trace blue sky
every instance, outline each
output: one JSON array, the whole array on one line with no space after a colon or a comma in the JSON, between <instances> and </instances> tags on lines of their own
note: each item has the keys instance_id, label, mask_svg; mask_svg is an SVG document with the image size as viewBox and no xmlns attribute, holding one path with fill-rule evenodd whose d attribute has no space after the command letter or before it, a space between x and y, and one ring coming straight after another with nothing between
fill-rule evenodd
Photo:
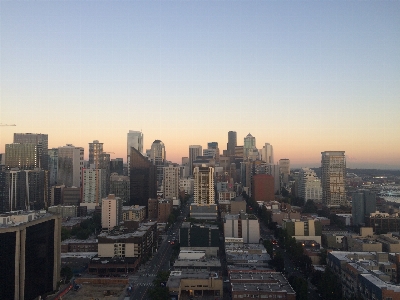
<instances>
[{"instance_id":1,"label":"blue sky","mask_svg":"<svg viewBox=\"0 0 400 300\"><path fill-rule=\"evenodd\" d=\"M105 148L120 157L126 157L126 133L130 130L143 130L146 149L157 138L166 144L168 159L178 162L181 156L187 156L189 143L205 145L210 141L219 141L221 150L225 149L229 130L237 130L239 145L249 132L256 137L258 149L267 142L274 146L275 158L290 158L295 164L307 166L319 164L321 150L344 150L348 156L348 164L356 166L380 165L400 168L400 20L400 1L0 1L0 80L1 86L0 123L16 123L17 127L0 127L0 152L4 151L4 144L12 143L12 132L35 132L48 133L50 146L55 147L70 143L85 147L94 139L104 142Z\"/></svg>"}]
</instances>

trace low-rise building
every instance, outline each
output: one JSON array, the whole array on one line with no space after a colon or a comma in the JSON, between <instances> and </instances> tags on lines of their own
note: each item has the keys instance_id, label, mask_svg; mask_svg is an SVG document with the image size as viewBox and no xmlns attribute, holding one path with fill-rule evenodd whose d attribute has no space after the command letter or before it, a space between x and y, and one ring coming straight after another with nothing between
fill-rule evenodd
<instances>
[{"instance_id":1,"label":"low-rise building","mask_svg":"<svg viewBox=\"0 0 400 300\"><path fill-rule=\"evenodd\" d=\"M75 217L77 217L77 206L73 205L74 206L58 205L56 206L52 206L48 208L48 212L61 215L62 218Z\"/></svg>"},{"instance_id":2,"label":"low-rise building","mask_svg":"<svg viewBox=\"0 0 400 300\"><path fill-rule=\"evenodd\" d=\"M167 222L169 217L172 212L173 208L173 203L172 199L160 199L158 202L158 213L157 218L158 222Z\"/></svg>"},{"instance_id":3,"label":"low-rise building","mask_svg":"<svg viewBox=\"0 0 400 300\"><path fill-rule=\"evenodd\" d=\"M122 266L118 269L125 270L121 272L126 272L127 268L136 270L140 263L155 252L157 247L157 222L147 222L142 224L134 231L130 231L121 226L120 228L112 230L109 232L102 232L98 237L98 257L93 259L89 267L89 272L98 274L103 272L106 268L108 271L113 270L117 273L122 273L108 266L103 266L103 269L98 263L101 259L105 265L105 261L113 261L113 264L121 264L125 260L129 261L130 266L126 267ZM118 260L111 260L115 258Z\"/></svg>"},{"instance_id":4,"label":"low-rise building","mask_svg":"<svg viewBox=\"0 0 400 300\"><path fill-rule=\"evenodd\" d=\"M61 253L76 252L98 252L98 241L94 239L82 240L72 239L68 239L61 242Z\"/></svg>"},{"instance_id":5,"label":"low-rise building","mask_svg":"<svg viewBox=\"0 0 400 300\"><path fill-rule=\"evenodd\" d=\"M233 265L245 266L262 267L267 267L271 259L265 248L262 244L244 244L240 247L237 243L226 243L225 246L226 260L228 264Z\"/></svg>"},{"instance_id":6,"label":"low-rise building","mask_svg":"<svg viewBox=\"0 0 400 300\"><path fill-rule=\"evenodd\" d=\"M123 206L122 209L122 217L123 221L129 220L134 221L141 222L145 219L146 215L146 207L144 206L135 205L131 206Z\"/></svg>"},{"instance_id":7,"label":"low-rise building","mask_svg":"<svg viewBox=\"0 0 400 300\"><path fill-rule=\"evenodd\" d=\"M289 236L293 237L297 240L314 240L321 245L322 226L318 220L310 219L285 219L282 224L282 228L287 230Z\"/></svg>"},{"instance_id":8,"label":"low-rise building","mask_svg":"<svg viewBox=\"0 0 400 300\"><path fill-rule=\"evenodd\" d=\"M200 270L188 270L186 271L172 271L168 280L167 285L171 296L177 297L179 299L187 299L191 297L208 297L212 298L223 297L223 283L222 279L218 273L216 273Z\"/></svg>"},{"instance_id":9,"label":"low-rise building","mask_svg":"<svg viewBox=\"0 0 400 300\"><path fill-rule=\"evenodd\" d=\"M295 292L281 272L277 272L253 270L251 271L229 272L230 287L232 299L238 299L240 298L245 299L264 298L294 300L296 299L296 294Z\"/></svg>"},{"instance_id":10,"label":"low-rise building","mask_svg":"<svg viewBox=\"0 0 400 300\"><path fill-rule=\"evenodd\" d=\"M328 253L327 260L327 264L340 280L341 282L343 296L347 299L354 298L383 300L400 298L400 287L392 283L396 281L397 268L398 264L392 262L389 254L381 252L355 252L333 251ZM394 258L399 261L399 255Z\"/></svg>"},{"instance_id":11,"label":"low-rise building","mask_svg":"<svg viewBox=\"0 0 400 300\"><path fill-rule=\"evenodd\" d=\"M252 214L248 214L242 211L238 214L234 215L230 214L225 215L224 220L224 237L230 237L243 238L243 243L259 243L260 239L260 229L259 222L256 216Z\"/></svg>"},{"instance_id":12,"label":"low-rise building","mask_svg":"<svg viewBox=\"0 0 400 300\"><path fill-rule=\"evenodd\" d=\"M181 227L179 232L179 236L180 246L181 251L204 251L207 257L219 257L219 230L217 226L209 225L193 225L188 222L184 222Z\"/></svg>"}]
</instances>

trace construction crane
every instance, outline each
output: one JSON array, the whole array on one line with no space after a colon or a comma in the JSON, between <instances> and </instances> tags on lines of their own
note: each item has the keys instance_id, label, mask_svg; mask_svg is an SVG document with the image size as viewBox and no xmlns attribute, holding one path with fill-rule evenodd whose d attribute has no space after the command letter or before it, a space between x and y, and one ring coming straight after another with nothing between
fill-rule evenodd
<instances>
[{"instance_id":1,"label":"construction crane","mask_svg":"<svg viewBox=\"0 0 400 300\"><path fill-rule=\"evenodd\" d=\"M0 126L16 126L16 124L1 124L0 122Z\"/></svg>"}]
</instances>

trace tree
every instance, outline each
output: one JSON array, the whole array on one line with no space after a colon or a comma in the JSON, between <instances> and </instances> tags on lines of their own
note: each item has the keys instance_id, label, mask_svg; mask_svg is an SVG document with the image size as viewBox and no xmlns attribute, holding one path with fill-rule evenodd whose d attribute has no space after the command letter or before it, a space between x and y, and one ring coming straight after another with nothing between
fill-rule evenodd
<instances>
[{"instance_id":1,"label":"tree","mask_svg":"<svg viewBox=\"0 0 400 300\"><path fill-rule=\"evenodd\" d=\"M61 229L61 241L63 241L70 238L71 236L71 231L63 227Z\"/></svg>"},{"instance_id":2,"label":"tree","mask_svg":"<svg viewBox=\"0 0 400 300\"><path fill-rule=\"evenodd\" d=\"M271 265L274 267L277 272L283 272L284 270L284 259L281 253L281 252L278 251L271 261Z\"/></svg>"},{"instance_id":3,"label":"tree","mask_svg":"<svg viewBox=\"0 0 400 300\"><path fill-rule=\"evenodd\" d=\"M305 204L302 212L305 213L317 213L317 209L318 210L316 205L315 204L313 200L307 200L306 204Z\"/></svg>"},{"instance_id":4,"label":"tree","mask_svg":"<svg viewBox=\"0 0 400 300\"><path fill-rule=\"evenodd\" d=\"M291 275L288 279L289 282L292 286L296 293L296 299L299 300L307 300L308 298L308 292L307 294L308 288L308 284L306 280L300 277L292 276Z\"/></svg>"},{"instance_id":5,"label":"tree","mask_svg":"<svg viewBox=\"0 0 400 300\"><path fill-rule=\"evenodd\" d=\"M72 278L73 274L72 270L69 266L65 266L61 268L60 275L63 279L64 283L68 281Z\"/></svg>"},{"instance_id":6,"label":"tree","mask_svg":"<svg viewBox=\"0 0 400 300\"><path fill-rule=\"evenodd\" d=\"M322 249L321 251L320 249L320 255L319 253L320 259L319 263L322 265L326 265L327 263L326 264L327 256L327 251L326 249Z\"/></svg>"},{"instance_id":7,"label":"tree","mask_svg":"<svg viewBox=\"0 0 400 300\"><path fill-rule=\"evenodd\" d=\"M289 192L286 188L282 187L281 190L281 195L284 197L289 197L290 193Z\"/></svg>"},{"instance_id":8,"label":"tree","mask_svg":"<svg viewBox=\"0 0 400 300\"><path fill-rule=\"evenodd\" d=\"M335 274L331 271L329 267L326 267L325 271L322 275L322 277L318 285L318 289L323 299L331 300L342 299L341 290L341 285L339 280Z\"/></svg>"},{"instance_id":9,"label":"tree","mask_svg":"<svg viewBox=\"0 0 400 300\"><path fill-rule=\"evenodd\" d=\"M269 240L264 240L263 244L266 249L268 254L269 254L272 259L273 256L273 245L271 241Z\"/></svg>"},{"instance_id":10,"label":"tree","mask_svg":"<svg viewBox=\"0 0 400 300\"><path fill-rule=\"evenodd\" d=\"M171 213L168 218L168 222L171 226L174 222L175 224L176 219L175 215L172 213Z\"/></svg>"},{"instance_id":11,"label":"tree","mask_svg":"<svg viewBox=\"0 0 400 300\"><path fill-rule=\"evenodd\" d=\"M170 299L169 290L166 286L170 272L168 271L159 271L156 277L153 281L153 287L148 290L148 294L150 298L150 299L159 300L168 300Z\"/></svg>"}]
</instances>

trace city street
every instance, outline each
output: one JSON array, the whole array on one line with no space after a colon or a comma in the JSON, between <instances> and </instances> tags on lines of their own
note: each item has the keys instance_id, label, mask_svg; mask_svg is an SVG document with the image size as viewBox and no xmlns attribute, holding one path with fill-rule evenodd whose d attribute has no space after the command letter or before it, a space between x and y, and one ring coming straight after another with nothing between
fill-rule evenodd
<instances>
[{"instance_id":1,"label":"city street","mask_svg":"<svg viewBox=\"0 0 400 300\"><path fill-rule=\"evenodd\" d=\"M153 285L153 281L156 277L159 271L170 271L170 260L172 253L172 246L169 242L175 239L179 236L179 229L182 223L183 219L187 217L189 213L189 206L185 206L180 209L182 209L182 213L180 218L172 225L167 234L163 235L163 239L160 245L158 250L148 262L144 265L139 268L138 272L129 276L129 281L133 287L133 291L130 297L125 297L125 300L143 300L148 299L146 294L149 288Z\"/></svg>"}]
</instances>

